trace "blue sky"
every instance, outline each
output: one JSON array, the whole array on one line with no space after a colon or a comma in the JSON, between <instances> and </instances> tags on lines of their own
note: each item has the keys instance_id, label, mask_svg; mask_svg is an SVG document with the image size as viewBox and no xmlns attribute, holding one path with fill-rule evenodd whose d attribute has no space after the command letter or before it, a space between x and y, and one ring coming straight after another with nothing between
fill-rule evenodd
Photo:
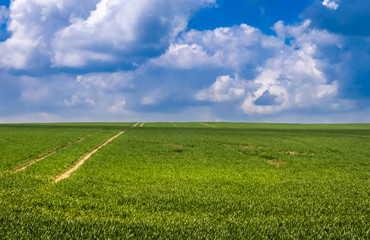
<instances>
[{"instance_id":1,"label":"blue sky","mask_svg":"<svg viewBox=\"0 0 370 240\"><path fill-rule=\"evenodd\" d=\"M315 123L320 122L370 122L370 27L370 2L366 0L192 0L47 0L0 0L0 122L115 121L222 121Z\"/></svg>"}]
</instances>

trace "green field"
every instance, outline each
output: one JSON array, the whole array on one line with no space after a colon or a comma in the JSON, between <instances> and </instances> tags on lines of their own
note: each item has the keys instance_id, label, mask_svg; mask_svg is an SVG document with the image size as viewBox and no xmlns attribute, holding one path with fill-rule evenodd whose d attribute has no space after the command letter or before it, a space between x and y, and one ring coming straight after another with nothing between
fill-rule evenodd
<instances>
[{"instance_id":1,"label":"green field","mask_svg":"<svg viewBox=\"0 0 370 240\"><path fill-rule=\"evenodd\" d=\"M370 239L370 124L324 125L228 123L147 123L133 127L134 123L68 123L62 124L0 124L0 239L214 239ZM107 140L123 130L127 131L99 150L68 178L57 183L53 182L58 176L75 165L80 159ZM21 171L13 171L47 154L51 155Z\"/></svg>"}]
</instances>

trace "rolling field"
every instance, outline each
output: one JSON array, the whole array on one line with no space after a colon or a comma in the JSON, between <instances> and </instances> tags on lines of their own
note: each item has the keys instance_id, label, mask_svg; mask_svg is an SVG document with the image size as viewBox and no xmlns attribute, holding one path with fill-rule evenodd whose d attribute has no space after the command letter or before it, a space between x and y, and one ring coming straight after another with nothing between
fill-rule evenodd
<instances>
[{"instance_id":1,"label":"rolling field","mask_svg":"<svg viewBox=\"0 0 370 240\"><path fill-rule=\"evenodd\" d=\"M68 123L62 124L0 124L0 239L177 239L370 239L370 124L323 125L222 123ZM74 166L94 149L98 150L67 178L54 182L58 177ZM104 146L102 144L114 136L118 136Z\"/></svg>"}]
</instances>

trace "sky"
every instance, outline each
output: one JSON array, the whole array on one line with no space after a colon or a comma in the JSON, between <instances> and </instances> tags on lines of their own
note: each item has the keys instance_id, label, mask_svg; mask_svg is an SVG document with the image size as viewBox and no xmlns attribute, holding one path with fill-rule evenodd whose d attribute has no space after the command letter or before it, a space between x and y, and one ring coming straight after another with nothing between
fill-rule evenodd
<instances>
[{"instance_id":1,"label":"sky","mask_svg":"<svg viewBox=\"0 0 370 240\"><path fill-rule=\"evenodd\" d=\"M204 121L273 122L300 123L370 123L370 5L370 1L364 0L120 0L0 0L0 123L27 122L50 122Z\"/></svg>"}]
</instances>

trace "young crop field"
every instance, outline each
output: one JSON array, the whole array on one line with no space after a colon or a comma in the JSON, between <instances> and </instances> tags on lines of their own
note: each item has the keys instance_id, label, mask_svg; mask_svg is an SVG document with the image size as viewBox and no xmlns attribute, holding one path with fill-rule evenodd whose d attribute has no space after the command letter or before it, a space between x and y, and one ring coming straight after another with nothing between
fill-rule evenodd
<instances>
[{"instance_id":1,"label":"young crop field","mask_svg":"<svg viewBox=\"0 0 370 240\"><path fill-rule=\"evenodd\" d=\"M0 239L370 239L370 124L323 125L224 123L195 122L191 123L76 123L54 124L0 124Z\"/></svg>"}]
</instances>

